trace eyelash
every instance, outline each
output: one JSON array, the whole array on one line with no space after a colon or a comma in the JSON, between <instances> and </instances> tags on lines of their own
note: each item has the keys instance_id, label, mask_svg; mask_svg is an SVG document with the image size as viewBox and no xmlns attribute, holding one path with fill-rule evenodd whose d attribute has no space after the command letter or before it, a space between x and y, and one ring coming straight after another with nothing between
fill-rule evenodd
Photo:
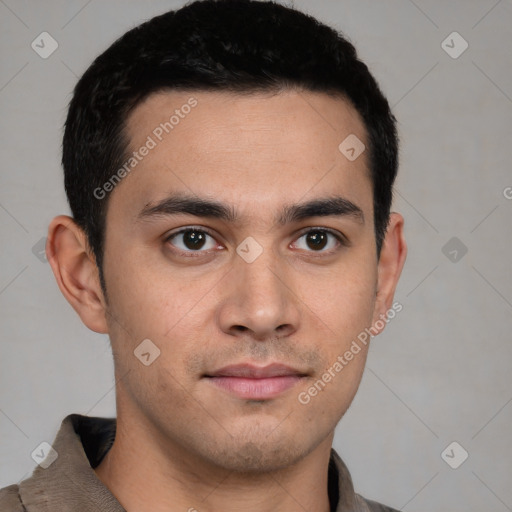
<instances>
[{"instance_id":1,"label":"eyelash","mask_svg":"<svg viewBox=\"0 0 512 512\"><path fill-rule=\"evenodd\" d=\"M317 226L309 228L301 232L295 241L312 232L324 232L333 236L337 241L339 245L333 249L326 251L306 251L315 255L316 252L319 255L332 254L341 248L349 245L348 240L340 233L329 228ZM188 226L171 234L165 238L165 243L169 242L176 237L188 231L194 231L206 234L215 240L215 236L206 228L198 226ZM174 251L186 257L197 257L206 254L216 249L192 251L193 250L185 251L173 247L173 251Z\"/></svg>"}]
</instances>

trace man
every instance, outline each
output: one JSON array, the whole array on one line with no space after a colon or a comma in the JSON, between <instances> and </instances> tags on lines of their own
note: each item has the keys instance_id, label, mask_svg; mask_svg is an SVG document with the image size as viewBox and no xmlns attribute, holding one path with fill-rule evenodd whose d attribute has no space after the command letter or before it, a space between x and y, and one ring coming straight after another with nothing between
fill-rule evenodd
<instances>
[{"instance_id":1,"label":"man","mask_svg":"<svg viewBox=\"0 0 512 512\"><path fill-rule=\"evenodd\" d=\"M333 30L300 12L274 3L249 0L201 0L155 18L128 32L96 59L77 84L66 121L63 148L65 185L73 216L56 216L49 228L47 254L60 289L85 324L94 331L109 334L115 363L117 419L94 418L73 414L65 418L49 453L30 478L0 490L1 511L249 511L380 511L393 510L355 494L347 468L332 447L334 429L352 401L362 376L371 334L378 334L396 308L392 298L406 256L402 216L389 212L397 166L397 138L394 118L377 84L350 44Z\"/></svg>"}]
</instances>

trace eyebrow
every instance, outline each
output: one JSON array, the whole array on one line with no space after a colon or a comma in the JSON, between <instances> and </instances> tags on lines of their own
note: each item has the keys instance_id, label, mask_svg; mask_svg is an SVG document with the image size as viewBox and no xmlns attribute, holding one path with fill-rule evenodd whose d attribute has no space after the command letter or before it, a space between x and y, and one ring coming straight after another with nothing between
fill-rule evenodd
<instances>
[{"instance_id":1,"label":"eyebrow","mask_svg":"<svg viewBox=\"0 0 512 512\"><path fill-rule=\"evenodd\" d=\"M139 213L137 219L142 220L158 217L185 214L207 218L213 218L236 224L240 219L234 207L215 200L193 196L178 194L166 198L155 204L148 203ZM285 205L276 218L277 224L284 225L313 217L323 217L330 216L351 217L364 224L364 215L361 208L349 200L340 196L333 197L321 198L297 204Z\"/></svg>"}]
</instances>

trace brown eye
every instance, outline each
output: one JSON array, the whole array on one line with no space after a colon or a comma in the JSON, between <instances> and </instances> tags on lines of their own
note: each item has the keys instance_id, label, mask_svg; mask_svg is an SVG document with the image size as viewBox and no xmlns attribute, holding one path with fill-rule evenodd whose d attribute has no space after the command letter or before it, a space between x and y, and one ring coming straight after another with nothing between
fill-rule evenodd
<instances>
[{"instance_id":1,"label":"brown eye","mask_svg":"<svg viewBox=\"0 0 512 512\"><path fill-rule=\"evenodd\" d=\"M311 248L315 250L321 250L326 246L328 242L328 238L326 232L316 231L311 231L305 235L306 237L306 244Z\"/></svg>"},{"instance_id":2,"label":"brown eye","mask_svg":"<svg viewBox=\"0 0 512 512\"><path fill-rule=\"evenodd\" d=\"M329 230L316 228L317 229L311 229L298 238L294 245L298 248L311 252L331 252L341 245L345 245L344 239L339 235Z\"/></svg>"},{"instance_id":3,"label":"brown eye","mask_svg":"<svg viewBox=\"0 0 512 512\"><path fill-rule=\"evenodd\" d=\"M212 236L203 230L192 228L187 228L171 235L167 239L172 245L185 252L198 252L202 250L208 250L216 247L216 243Z\"/></svg>"}]
</instances>

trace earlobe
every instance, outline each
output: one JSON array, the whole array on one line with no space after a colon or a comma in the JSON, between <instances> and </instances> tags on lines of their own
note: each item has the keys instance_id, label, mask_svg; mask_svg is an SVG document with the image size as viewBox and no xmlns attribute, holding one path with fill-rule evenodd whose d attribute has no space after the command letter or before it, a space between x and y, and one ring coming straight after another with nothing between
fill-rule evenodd
<instances>
[{"instance_id":1,"label":"earlobe","mask_svg":"<svg viewBox=\"0 0 512 512\"><path fill-rule=\"evenodd\" d=\"M61 292L78 314L85 325L93 331L101 333L108 333L106 318L106 303L100 284L99 275L94 256L88 246L86 235L71 217L61 215L54 218L49 225L46 249L47 257Z\"/></svg>"},{"instance_id":2,"label":"earlobe","mask_svg":"<svg viewBox=\"0 0 512 512\"><path fill-rule=\"evenodd\" d=\"M403 233L404 219L399 213L391 213L385 237L382 246L378 264L377 291L374 311L373 326L378 320L383 318L392 307L395 290L404 265L407 253L407 247Z\"/></svg>"}]
</instances>

